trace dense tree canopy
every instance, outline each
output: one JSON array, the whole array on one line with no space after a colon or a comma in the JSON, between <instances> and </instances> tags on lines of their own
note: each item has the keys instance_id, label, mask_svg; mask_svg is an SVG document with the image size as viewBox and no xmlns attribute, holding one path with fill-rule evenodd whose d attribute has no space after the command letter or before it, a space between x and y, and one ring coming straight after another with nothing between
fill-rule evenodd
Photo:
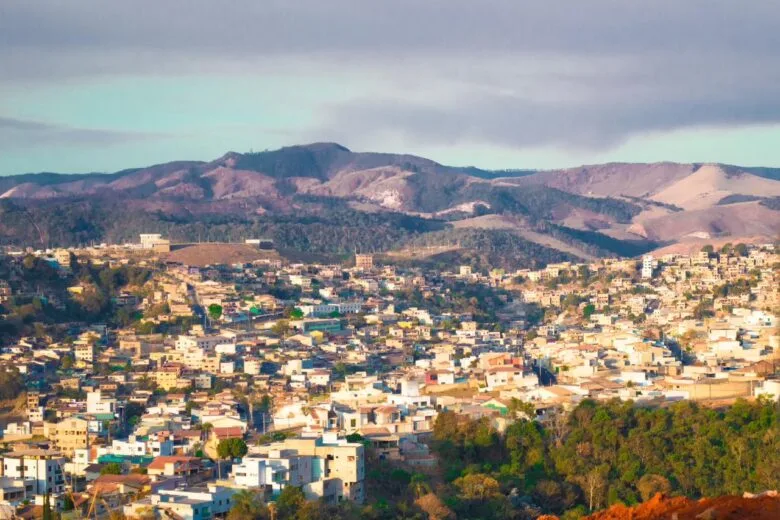
<instances>
[{"instance_id":1,"label":"dense tree canopy","mask_svg":"<svg viewBox=\"0 0 780 520\"><path fill-rule=\"evenodd\" d=\"M722 411L703 408L690 401L677 403L667 408L644 408L618 401L600 404L585 400L562 421L543 424L535 421L517 420L501 435L493 429L487 419L469 422L447 411L438 416L434 431L434 446L444 467L445 478L452 482L462 502L455 511L468 510L475 493L490 493L495 499L493 480L500 484L504 497L514 488L544 510L558 514L577 508L594 509L618 502L629 504L648 498L656 492L672 492L696 497L759 491L776 487L780 468L779 412L776 404L767 402L749 403L742 400ZM507 511L497 505L493 518L504 518ZM481 483L476 489L470 482Z\"/></svg>"}]
</instances>

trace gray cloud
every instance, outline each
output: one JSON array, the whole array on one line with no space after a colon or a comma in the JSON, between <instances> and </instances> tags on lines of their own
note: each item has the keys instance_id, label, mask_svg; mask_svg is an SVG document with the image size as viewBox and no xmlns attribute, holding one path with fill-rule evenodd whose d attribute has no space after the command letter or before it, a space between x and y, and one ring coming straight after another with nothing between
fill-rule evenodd
<instances>
[{"instance_id":1,"label":"gray cloud","mask_svg":"<svg viewBox=\"0 0 780 520\"><path fill-rule=\"evenodd\" d=\"M24 81L55 82L65 78L120 74L280 74L310 70L332 78L365 77L382 84L382 89L337 106L325 106L319 114L321 125L311 130L313 138L329 136L370 146L383 135L394 134L416 142L437 144L476 140L503 146L530 147L548 144L603 149L639 133L705 126L737 126L780 122L777 89L780 71L780 2L757 0L658 0L651 2L612 0L520 2L515 0L396 0L392 2L367 2L363 0L234 0L226 3L207 0L135 0L131 2L106 2L102 0L0 2L0 83Z\"/></svg>"},{"instance_id":2,"label":"gray cloud","mask_svg":"<svg viewBox=\"0 0 780 520\"><path fill-rule=\"evenodd\" d=\"M776 53L780 38L776 29L780 8L775 2L752 0L737 2L726 0L658 0L654 2L626 2L622 0L591 0L585 2L519 2L511 0L448 0L373 2L358 0L263 0L235 0L225 4L208 0L135 0L131 2L106 2L102 0L40 0L36 2L3 2L0 29L6 44L12 47L107 48L234 52L239 55L337 51L356 52L488 52L519 51L597 52L665 50L679 52L692 47L711 51L741 49L761 53Z\"/></svg>"},{"instance_id":3,"label":"gray cloud","mask_svg":"<svg viewBox=\"0 0 780 520\"><path fill-rule=\"evenodd\" d=\"M31 148L43 145L48 146L79 144L102 145L109 145L132 141L162 137L161 135L100 129L88 129L42 123L34 121L14 119L0 116L0 150L4 149L9 150L27 147Z\"/></svg>"},{"instance_id":4,"label":"gray cloud","mask_svg":"<svg viewBox=\"0 0 780 520\"><path fill-rule=\"evenodd\" d=\"M631 56L624 56L608 66L562 72L556 69L536 70L530 79L520 70L531 65L519 59L516 71L509 67L501 71L486 69L480 72L479 78L453 89L454 95L437 100L415 100L414 91L424 89L431 77L421 70L407 97L365 98L331 106L320 126L312 134L363 146L387 136L397 137L409 144L447 145L481 143L513 148L530 148L549 145L586 150L609 149L636 135L688 128L712 128L772 124L780 122L780 101L776 87L780 82L780 69L761 70L762 64L751 61L737 62L725 70L718 58L702 56L693 67L684 59L648 57L640 66L633 64Z\"/></svg>"}]
</instances>

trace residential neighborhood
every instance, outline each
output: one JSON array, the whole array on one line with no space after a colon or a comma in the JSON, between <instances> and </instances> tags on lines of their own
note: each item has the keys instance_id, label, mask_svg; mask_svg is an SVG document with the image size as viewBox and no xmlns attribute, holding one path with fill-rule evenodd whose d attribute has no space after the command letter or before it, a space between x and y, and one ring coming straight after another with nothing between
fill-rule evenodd
<instances>
[{"instance_id":1,"label":"residential neighborhood","mask_svg":"<svg viewBox=\"0 0 780 520\"><path fill-rule=\"evenodd\" d=\"M780 300L780 252L771 244L704 249L694 254L551 264L537 270L485 271L465 264L444 272L397 265L363 253L343 264L294 263L280 259L200 266L166 262L160 236L142 235L139 244L52 250L4 250L0 299L6 314L27 312L69 317L50 330L4 341L1 357L4 393L0 503L20 518L38 518L45 507L69 517L105 517L118 510L127 518L178 518L196 520L227 516L240 492L252 491L271 505L289 488L298 488L307 502L364 504L370 500L372 466L385 462L412 474L435 475L441 462L431 446L437 416L445 412L471 420L484 420L501 433L519 418L551 426L585 400L618 401L662 407L684 400L715 407L741 400L779 400L780 335L777 311ZM101 321L68 314L76 303Z\"/></svg>"}]
</instances>

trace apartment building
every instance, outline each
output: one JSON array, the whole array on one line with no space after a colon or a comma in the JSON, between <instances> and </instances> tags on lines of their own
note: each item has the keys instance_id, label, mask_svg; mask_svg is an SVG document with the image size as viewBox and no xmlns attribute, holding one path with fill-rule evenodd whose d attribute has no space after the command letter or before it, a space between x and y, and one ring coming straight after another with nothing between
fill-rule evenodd
<instances>
[{"instance_id":1,"label":"apartment building","mask_svg":"<svg viewBox=\"0 0 780 520\"><path fill-rule=\"evenodd\" d=\"M173 365L168 365L159 368L159 369L151 374L151 375L158 387L168 391L175 388L184 388L188 387L193 383L189 380L181 378L182 370L181 366Z\"/></svg>"},{"instance_id":2,"label":"apartment building","mask_svg":"<svg viewBox=\"0 0 780 520\"><path fill-rule=\"evenodd\" d=\"M302 484L304 491L310 499L322 498L328 502L333 503L346 499L361 503L365 500L364 480L365 476L364 446L359 443L350 443L343 439L339 439L335 433L326 433L321 437L310 437L292 438L279 442L253 448L253 454L268 460L263 466L253 461L245 465L237 466L235 473L246 473L238 478L248 479L250 475L258 475L258 485L273 485L274 477L278 481L293 478L293 482L310 481ZM270 475L270 482L265 480Z\"/></svg>"},{"instance_id":3,"label":"apartment building","mask_svg":"<svg viewBox=\"0 0 780 520\"><path fill-rule=\"evenodd\" d=\"M369 270L373 269L374 263L373 255L369 254L355 254L355 264L357 269L364 270Z\"/></svg>"},{"instance_id":4,"label":"apartment building","mask_svg":"<svg viewBox=\"0 0 780 520\"><path fill-rule=\"evenodd\" d=\"M74 357L76 361L80 361L85 363L92 364L95 359L95 348L93 343L85 341L79 341L74 344Z\"/></svg>"},{"instance_id":5,"label":"apartment building","mask_svg":"<svg viewBox=\"0 0 780 520\"><path fill-rule=\"evenodd\" d=\"M66 455L72 457L76 449L80 449L87 448L89 436L89 421L83 418L77 417L70 417L54 425L54 429L52 439L56 448Z\"/></svg>"},{"instance_id":6,"label":"apartment building","mask_svg":"<svg viewBox=\"0 0 780 520\"><path fill-rule=\"evenodd\" d=\"M62 467L66 461L59 451L36 449L31 449L13 452L3 456L2 465L2 475L11 479L19 479L25 482L25 486L32 494L42 495L50 492L56 494L63 492L65 484Z\"/></svg>"}]
</instances>

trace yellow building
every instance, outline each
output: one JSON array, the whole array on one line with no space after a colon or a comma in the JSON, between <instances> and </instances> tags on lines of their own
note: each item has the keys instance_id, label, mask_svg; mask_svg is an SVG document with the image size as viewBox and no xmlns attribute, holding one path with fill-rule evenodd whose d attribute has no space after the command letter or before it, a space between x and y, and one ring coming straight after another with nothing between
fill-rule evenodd
<instances>
[{"instance_id":1,"label":"yellow building","mask_svg":"<svg viewBox=\"0 0 780 520\"><path fill-rule=\"evenodd\" d=\"M88 421L84 419L76 417L72 417L55 424L52 432L50 429L50 436L53 435L52 439L57 450L68 456L72 457L75 449L85 449L88 445Z\"/></svg>"},{"instance_id":2,"label":"yellow building","mask_svg":"<svg viewBox=\"0 0 780 520\"><path fill-rule=\"evenodd\" d=\"M170 367L166 366L159 369L151 374L151 378L154 380L158 387L167 391L178 388L185 388L191 386L192 380L181 378L181 371L180 367Z\"/></svg>"},{"instance_id":3,"label":"yellow building","mask_svg":"<svg viewBox=\"0 0 780 520\"><path fill-rule=\"evenodd\" d=\"M363 270L371 270L373 267L373 255L367 254L355 254L355 260L356 268Z\"/></svg>"}]
</instances>

